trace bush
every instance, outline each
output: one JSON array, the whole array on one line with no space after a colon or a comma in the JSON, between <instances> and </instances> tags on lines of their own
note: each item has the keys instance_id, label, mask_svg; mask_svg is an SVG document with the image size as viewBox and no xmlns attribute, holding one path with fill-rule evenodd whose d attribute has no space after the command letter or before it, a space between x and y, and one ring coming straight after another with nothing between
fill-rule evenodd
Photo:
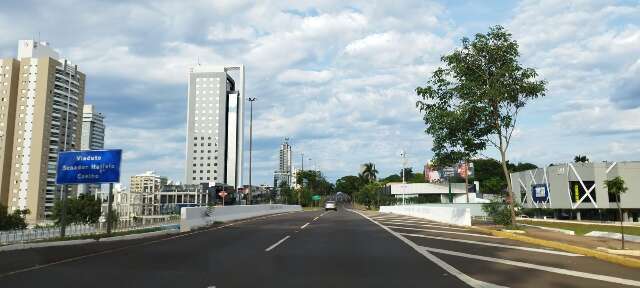
<instances>
[{"instance_id":1,"label":"bush","mask_svg":"<svg viewBox=\"0 0 640 288\"><path fill-rule=\"evenodd\" d=\"M499 198L495 200L493 200L489 203L482 204L482 210L487 213L487 216L492 219L495 224L506 226L510 226L512 222L510 208L504 199ZM519 209L516 206L516 213Z\"/></svg>"},{"instance_id":2,"label":"bush","mask_svg":"<svg viewBox=\"0 0 640 288\"><path fill-rule=\"evenodd\" d=\"M10 215L8 212L8 208L0 204L0 230L13 230L26 229L27 225L24 218L29 213L29 209L21 210L15 210Z\"/></svg>"},{"instance_id":3,"label":"bush","mask_svg":"<svg viewBox=\"0 0 640 288\"><path fill-rule=\"evenodd\" d=\"M84 224L97 223L101 214L101 201L94 199L94 196L84 194L76 198L66 198L66 209L65 224ZM60 223L60 219L62 212L62 204L60 200L56 200L54 204L52 217L59 226Z\"/></svg>"}]
</instances>

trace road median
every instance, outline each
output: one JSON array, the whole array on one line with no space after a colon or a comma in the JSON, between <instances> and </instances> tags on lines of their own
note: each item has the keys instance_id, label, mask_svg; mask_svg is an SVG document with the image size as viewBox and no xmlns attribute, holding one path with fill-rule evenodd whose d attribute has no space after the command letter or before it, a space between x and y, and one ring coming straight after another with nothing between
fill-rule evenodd
<instances>
[{"instance_id":1,"label":"road median","mask_svg":"<svg viewBox=\"0 0 640 288\"><path fill-rule=\"evenodd\" d=\"M522 235L501 231L477 227L472 227L474 230L496 236L541 246L560 250L568 252L592 257L609 262L633 268L640 268L640 260L622 256L607 253L587 248L554 241L540 239Z\"/></svg>"}]
</instances>

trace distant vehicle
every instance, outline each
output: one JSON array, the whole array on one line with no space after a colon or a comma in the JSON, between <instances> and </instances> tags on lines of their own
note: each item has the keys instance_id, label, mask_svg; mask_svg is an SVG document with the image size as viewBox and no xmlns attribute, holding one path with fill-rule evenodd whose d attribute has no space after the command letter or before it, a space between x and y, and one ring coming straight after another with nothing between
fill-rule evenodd
<instances>
[{"instance_id":1,"label":"distant vehicle","mask_svg":"<svg viewBox=\"0 0 640 288\"><path fill-rule=\"evenodd\" d=\"M521 218L531 218L529 216L523 214L523 215L518 216Z\"/></svg>"},{"instance_id":2,"label":"distant vehicle","mask_svg":"<svg viewBox=\"0 0 640 288\"><path fill-rule=\"evenodd\" d=\"M326 201L324 207L325 207L325 211L332 210L337 211L336 201Z\"/></svg>"}]
</instances>

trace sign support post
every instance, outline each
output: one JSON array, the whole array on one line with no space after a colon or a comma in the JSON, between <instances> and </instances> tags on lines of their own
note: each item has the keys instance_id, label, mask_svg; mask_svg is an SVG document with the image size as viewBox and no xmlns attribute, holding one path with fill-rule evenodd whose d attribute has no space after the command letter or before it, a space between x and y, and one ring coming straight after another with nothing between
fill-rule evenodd
<instances>
[{"instance_id":1,"label":"sign support post","mask_svg":"<svg viewBox=\"0 0 640 288\"><path fill-rule=\"evenodd\" d=\"M60 228L60 237L64 239L66 232L66 224L65 220L66 212L66 189L65 185L61 185L61 206L60 223L61 227Z\"/></svg>"},{"instance_id":2,"label":"sign support post","mask_svg":"<svg viewBox=\"0 0 640 288\"><path fill-rule=\"evenodd\" d=\"M108 203L107 216L107 235L111 235L112 229L112 223L111 219L112 215L113 192L113 183L109 183Z\"/></svg>"}]
</instances>

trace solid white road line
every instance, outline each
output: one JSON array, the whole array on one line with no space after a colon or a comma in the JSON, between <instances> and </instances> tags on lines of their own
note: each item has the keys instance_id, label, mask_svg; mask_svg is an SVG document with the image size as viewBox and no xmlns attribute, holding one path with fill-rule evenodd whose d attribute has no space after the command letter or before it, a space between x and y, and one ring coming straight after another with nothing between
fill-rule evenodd
<instances>
[{"instance_id":1,"label":"solid white road line","mask_svg":"<svg viewBox=\"0 0 640 288\"><path fill-rule=\"evenodd\" d=\"M358 214L372 222L376 224L399 239L419 253L445 270L449 273L472 287L477 288L501 288L505 287L477 280L463 273L454 267L443 261L439 258L434 255L423 249L423 247L417 245L403 236L396 232L379 223L358 211L352 210L348 210Z\"/></svg>"},{"instance_id":2,"label":"solid white road line","mask_svg":"<svg viewBox=\"0 0 640 288\"><path fill-rule=\"evenodd\" d=\"M285 241L289 238L291 237L288 234L287 236L277 242L266 249L265 248L265 252L269 252L270 251L276 247L280 244Z\"/></svg>"},{"instance_id":3,"label":"solid white road line","mask_svg":"<svg viewBox=\"0 0 640 288\"><path fill-rule=\"evenodd\" d=\"M311 223L307 223L302 226L301 225L301 229L303 229L309 225Z\"/></svg>"},{"instance_id":4,"label":"solid white road line","mask_svg":"<svg viewBox=\"0 0 640 288\"><path fill-rule=\"evenodd\" d=\"M404 225L421 226L432 227L448 229L465 231L469 231L471 229L462 228L452 227L441 225L421 224L416 224L403 222L395 221L379 221L382 223L388 223L397 225L399 224Z\"/></svg>"},{"instance_id":5,"label":"solid white road line","mask_svg":"<svg viewBox=\"0 0 640 288\"><path fill-rule=\"evenodd\" d=\"M451 241L465 243L481 245L497 247L515 249L534 252L545 253L558 255L569 256L571 257L584 256L582 255L565 252L534 248L525 247L508 245L492 243L475 241L460 239L443 237L431 236L417 234L403 233L398 233L401 235L416 237L426 238L440 240Z\"/></svg>"},{"instance_id":6,"label":"solid white road line","mask_svg":"<svg viewBox=\"0 0 640 288\"><path fill-rule=\"evenodd\" d=\"M521 267L526 268L539 270L571 276L603 281L613 283L634 286L640 286L640 281L633 280L609 276L588 273L540 265L491 257L481 256L458 252L428 247L423 247L423 249L427 251L462 257L486 261Z\"/></svg>"},{"instance_id":7,"label":"solid white road line","mask_svg":"<svg viewBox=\"0 0 640 288\"><path fill-rule=\"evenodd\" d=\"M468 233L458 232L448 231L438 230L424 229L412 228L396 226L390 226L388 225L385 227L397 229L402 229L420 231L430 232L439 233L443 233L454 234L472 236L478 237L491 238L495 239L498 238L502 238L500 237L487 235L479 234Z\"/></svg>"}]
</instances>

